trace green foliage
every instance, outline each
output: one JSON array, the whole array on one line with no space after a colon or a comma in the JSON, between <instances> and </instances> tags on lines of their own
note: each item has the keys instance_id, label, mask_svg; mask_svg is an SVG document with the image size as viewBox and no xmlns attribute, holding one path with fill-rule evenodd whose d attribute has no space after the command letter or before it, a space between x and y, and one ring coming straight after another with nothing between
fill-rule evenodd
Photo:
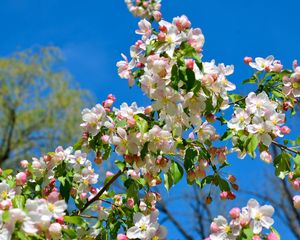
<instances>
[{"instance_id":1,"label":"green foliage","mask_svg":"<svg viewBox=\"0 0 300 240\"><path fill-rule=\"evenodd\" d=\"M14 54L8 57L0 57L0 136L3 141L0 147L0 165L4 162L6 166L14 166L17 160L25 159L37 154L48 151L59 145L69 145L76 141L80 132L80 128L73 126L79 126L81 119L80 113L83 107L90 105L91 98L89 93L80 89L76 83L72 80L70 74L61 66L62 55L60 49L53 47L43 47L45 48L29 49Z\"/></svg>"}]
</instances>

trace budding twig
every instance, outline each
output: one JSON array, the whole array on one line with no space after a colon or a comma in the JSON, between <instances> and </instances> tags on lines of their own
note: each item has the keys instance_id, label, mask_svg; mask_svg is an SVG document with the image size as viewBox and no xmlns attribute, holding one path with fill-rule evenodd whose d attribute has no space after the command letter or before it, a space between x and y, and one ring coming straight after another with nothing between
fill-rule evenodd
<instances>
[{"instance_id":1,"label":"budding twig","mask_svg":"<svg viewBox=\"0 0 300 240\"><path fill-rule=\"evenodd\" d=\"M77 215L79 215L88 208L91 204L100 199L101 195L106 191L108 190L112 183L116 181L118 178L118 177L122 175L126 169L125 167L123 171L121 171L121 170L116 173L103 187L94 197L87 202L85 204L78 212Z\"/></svg>"}]
</instances>

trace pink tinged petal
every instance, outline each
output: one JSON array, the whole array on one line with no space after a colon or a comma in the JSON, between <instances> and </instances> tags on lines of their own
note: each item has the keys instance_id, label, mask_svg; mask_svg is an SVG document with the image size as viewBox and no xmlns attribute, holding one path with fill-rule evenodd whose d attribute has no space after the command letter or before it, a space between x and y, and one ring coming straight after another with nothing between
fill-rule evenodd
<instances>
[{"instance_id":1,"label":"pink tinged petal","mask_svg":"<svg viewBox=\"0 0 300 240\"><path fill-rule=\"evenodd\" d=\"M264 216L266 217L262 217L261 222L262 226L268 229L274 224L274 220L270 217Z\"/></svg>"},{"instance_id":2,"label":"pink tinged petal","mask_svg":"<svg viewBox=\"0 0 300 240\"><path fill-rule=\"evenodd\" d=\"M253 220L250 224L250 226L252 229L254 234L259 234L262 230L262 225L260 221Z\"/></svg>"},{"instance_id":3,"label":"pink tinged petal","mask_svg":"<svg viewBox=\"0 0 300 240\"><path fill-rule=\"evenodd\" d=\"M127 134L125 130L122 128L118 127L117 130L118 135L123 139L126 139L127 138Z\"/></svg>"},{"instance_id":4,"label":"pink tinged petal","mask_svg":"<svg viewBox=\"0 0 300 240\"><path fill-rule=\"evenodd\" d=\"M134 227L129 228L126 234L129 239L133 239L140 238L141 232L140 228L136 226L132 226Z\"/></svg>"}]
</instances>

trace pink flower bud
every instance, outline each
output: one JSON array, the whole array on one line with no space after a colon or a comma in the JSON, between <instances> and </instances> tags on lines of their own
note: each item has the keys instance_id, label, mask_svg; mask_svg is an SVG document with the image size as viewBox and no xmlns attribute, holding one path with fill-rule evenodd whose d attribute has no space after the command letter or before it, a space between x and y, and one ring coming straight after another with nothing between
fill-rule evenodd
<instances>
[{"instance_id":1,"label":"pink flower bud","mask_svg":"<svg viewBox=\"0 0 300 240\"><path fill-rule=\"evenodd\" d=\"M45 162L50 162L52 158L51 156L47 154L48 155L44 155L43 158ZM57 147L56 151L58 149Z\"/></svg>"},{"instance_id":2,"label":"pink flower bud","mask_svg":"<svg viewBox=\"0 0 300 240\"><path fill-rule=\"evenodd\" d=\"M145 211L147 209L147 205L146 204L144 201L141 201L139 205L139 207L141 211Z\"/></svg>"},{"instance_id":3,"label":"pink flower bud","mask_svg":"<svg viewBox=\"0 0 300 240\"><path fill-rule=\"evenodd\" d=\"M244 56L244 63L247 64L251 63L253 60L251 57L246 56L245 58Z\"/></svg>"},{"instance_id":4,"label":"pink flower bud","mask_svg":"<svg viewBox=\"0 0 300 240\"><path fill-rule=\"evenodd\" d=\"M50 193L47 200L52 203L53 203L59 200L60 193L55 191L54 191Z\"/></svg>"},{"instance_id":5,"label":"pink flower bud","mask_svg":"<svg viewBox=\"0 0 300 240\"><path fill-rule=\"evenodd\" d=\"M127 125L128 123L129 127L134 127L136 123L136 121L133 117L129 117L127 120Z\"/></svg>"},{"instance_id":6,"label":"pink flower bud","mask_svg":"<svg viewBox=\"0 0 300 240\"><path fill-rule=\"evenodd\" d=\"M128 240L127 236L123 234L118 234L117 236L117 240Z\"/></svg>"},{"instance_id":7,"label":"pink flower bud","mask_svg":"<svg viewBox=\"0 0 300 240\"><path fill-rule=\"evenodd\" d=\"M114 103L116 101L116 97L114 95L110 94L107 96L107 99L109 99L113 101Z\"/></svg>"},{"instance_id":8,"label":"pink flower bud","mask_svg":"<svg viewBox=\"0 0 300 240\"><path fill-rule=\"evenodd\" d=\"M54 239L60 238L61 236L62 227L61 226L59 223L52 223L49 227L49 232L50 236Z\"/></svg>"},{"instance_id":9,"label":"pink flower bud","mask_svg":"<svg viewBox=\"0 0 300 240\"><path fill-rule=\"evenodd\" d=\"M185 64L187 68L188 69L193 70L194 66L194 59L185 59Z\"/></svg>"},{"instance_id":10,"label":"pink flower bud","mask_svg":"<svg viewBox=\"0 0 300 240\"><path fill-rule=\"evenodd\" d=\"M291 182L290 182L293 189L297 190L295 191L300 191L300 181L297 179L295 180Z\"/></svg>"},{"instance_id":11,"label":"pink flower bud","mask_svg":"<svg viewBox=\"0 0 300 240\"><path fill-rule=\"evenodd\" d=\"M64 220L63 216L61 216L57 218L56 217L55 221L60 224L64 224Z\"/></svg>"},{"instance_id":12,"label":"pink flower bud","mask_svg":"<svg viewBox=\"0 0 300 240\"><path fill-rule=\"evenodd\" d=\"M153 12L153 16L155 20L156 22L157 20L157 22L161 20L162 16L161 12L157 11L155 11Z\"/></svg>"},{"instance_id":13,"label":"pink flower bud","mask_svg":"<svg viewBox=\"0 0 300 240\"><path fill-rule=\"evenodd\" d=\"M294 207L298 209L299 207L300 209L300 195L297 195L293 197L294 205Z\"/></svg>"},{"instance_id":14,"label":"pink flower bud","mask_svg":"<svg viewBox=\"0 0 300 240\"><path fill-rule=\"evenodd\" d=\"M280 131L284 134L288 134L292 131L291 130L290 128L286 126L282 126L280 129Z\"/></svg>"},{"instance_id":15,"label":"pink flower bud","mask_svg":"<svg viewBox=\"0 0 300 240\"><path fill-rule=\"evenodd\" d=\"M236 219L239 218L240 214L240 209L238 208L232 208L229 213L232 219Z\"/></svg>"},{"instance_id":16,"label":"pink flower bud","mask_svg":"<svg viewBox=\"0 0 300 240\"><path fill-rule=\"evenodd\" d=\"M91 187L90 190L90 191L92 194L96 194L97 193L97 189L95 187Z\"/></svg>"},{"instance_id":17,"label":"pink flower bud","mask_svg":"<svg viewBox=\"0 0 300 240\"><path fill-rule=\"evenodd\" d=\"M24 169L28 167L28 161L27 160L23 160L20 162L20 166Z\"/></svg>"},{"instance_id":18,"label":"pink flower bud","mask_svg":"<svg viewBox=\"0 0 300 240\"><path fill-rule=\"evenodd\" d=\"M27 173L21 172L17 174L16 177L16 185L19 186L20 186L25 184L27 180L27 175L25 174Z\"/></svg>"},{"instance_id":19,"label":"pink flower bud","mask_svg":"<svg viewBox=\"0 0 300 240\"><path fill-rule=\"evenodd\" d=\"M113 104L115 102L110 99L105 99L107 100L103 101L103 104L102 105L106 108L110 108Z\"/></svg>"},{"instance_id":20,"label":"pink flower bud","mask_svg":"<svg viewBox=\"0 0 300 240\"><path fill-rule=\"evenodd\" d=\"M272 155L268 152L266 151L264 151L260 153L260 156L261 160L265 161L267 163L272 163L273 159Z\"/></svg>"},{"instance_id":21,"label":"pink flower bud","mask_svg":"<svg viewBox=\"0 0 300 240\"><path fill-rule=\"evenodd\" d=\"M275 63L272 68L272 71L275 72L280 73L283 68L283 65L279 63Z\"/></svg>"},{"instance_id":22,"label":"pink flower bud","mask_svg":"<svg viewBox=\"0 0 300 240\"><path fill-rule=\"evenodd\" d=\"M163 25L160 25L159 28L159 30L166 33L167 31L167 27Z\"/></svg>"},{"instance_id":23,"label":"pink flower bud","mask_svg":"<svg viewBox=\"0 0 300 240\"><path fill-rule=\"evenodd\" d=\"M0 170L0 175L2 175L3 171L1 167Z\"/></svg>"},{"instance_id":24,"label":"pink flower bud","mask_svg":"<svg viewBox=\"0 0 300 240\"><path fill-rule=\"evenodd\" d=\"M260 240L262 239L258 236L253 236L252 240Z\"/></svg>"},{"instance_id":25,"label":"pink flower bud","mask_svg":"<svg viewBox=\"0 0 300 240\"><path fill-rule=\"evenodd\" d=\"M11 208L12 207L12 203L11 200L7 199L0 202L0 209L3 210L7 210Z\"/></svg>"},{"instance_id":26,"label":"pink flower bud","mask_svg":"<svg viewBox=\"0 0 300 240\"><path fill-rule=\"evenodd\" d=\"M80 198L83 202L87 197L87 193L81 193L80 196Z\"/></svg>"},{"instance_id":27,"label":"pink flower bud","mask_svg":"<svg viewBox=\"0 0 300 240\"><path fill-rule=\"evenodd\" d=\"M210 229L211 233L217 233L220 229L216 223L214 222L212 222L210 226Z\"/></svg>"},{"instance_id":28,"label":"pink flower bud","mask_svg":"<svg viewBox=\"0 0 300 240\"><path fill-rule=\"evenodd\" d=\"M184 15L183 16L174 18L173 21L174 25L175 24L179 31L182 31L190 28L191 27L191 23L188 18Z\"/></svg>"},{"instance_id":29,"label":"pink flower bud","mask_svg":"<svg viewBox=\"0 0 300 240\"><path fill-rule=\"evenodd\" d=\"M131 208L135 207L134 206L134 199L132 198L128 198L127 201L127 205Z\"/></svg>"},{"instance_id":30,"label":"pink flower bud","mask_svg":"<svg viewBox=\"0 0 300 240\"><path fill-rule=\"evenodd\" d=\"M272 232L268 235L267 240L279 240L278 236L273 232Z\"/></svg>"},{"instance_id":31,"label":"pink flower bud","mask_svg":"<svg viewBox=\"0 0 300 240\"><path fill-rule=\"evenodd\" d=\"M148 114L152 113L153 109L152 106L147 106L144 110L145 115L146 114Z\"/></svg>"},{"instance_id":32,"label":"pink flower bud","mask_svg":"<svg viewBox=\"0 0 300 240\"><path fill-rule=\"evenodd\" d=\"M194 138L194 133L192 131L190 134L189 132L188 138L192 140L194 140L195 136Z\"/></svg>"},{"instance_id":33,"label":"pink flower bud","mask_svg":"<svg viewBox=\"0 0 300 240\"><path fill-rule=\"evenodd\" d=\"M220 193L220 196L221 200L226 200L228 197L228 192L224 191Z\"/></svg>"},{"instance_id":34,"label":"pink flower bud","mask_svg":"<svg viewBox=\"0 0 300 240\"><path fill-rule=\"evenodd\" d=\"M109 171L106 172L106 177L109 177L114 176L114 173L113 173Z\"/></svg>"},{"instance_id":35,"label":"pink flower bud","mask_svg":"<svg viewBox=\"0 0 300 240\"><path fill-rule=\"evenodd\" d=\"M101 138L102 143L107 144L109 143L110 136L108 135L103 135Z\"/></svg>"}]
</instances>

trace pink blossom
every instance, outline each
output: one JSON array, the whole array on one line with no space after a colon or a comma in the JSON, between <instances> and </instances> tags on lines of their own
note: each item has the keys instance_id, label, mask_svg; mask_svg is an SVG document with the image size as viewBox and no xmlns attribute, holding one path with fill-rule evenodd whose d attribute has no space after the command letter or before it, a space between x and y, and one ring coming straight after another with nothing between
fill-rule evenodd
<instances>
[{"instance_id":1,"label":"pink blossom","mask_svg":"<svg viewBox=\"0 0 300 240\"><path fill-rule=\"evenodd\" d=\"M240 209L238 208L232 208L229 213L232 219L236 219L239 218L240 214Z\"/></svg>"},{"instance_id":2,"label":"pink blossom","mask_svg":"<svg viewBox=\"0 0 300 240\"><path fill-rule=\"evenodd\" d=\"M25 174L27 173L21 172L17 174L16 177L16 185L21 186L25 184L27 180L27 175Z\"/></svg>"},{"instance_id":3,"label":"pink blossom","mask_svg":"<svg viewBox=\"0 0 300 240\"><path fill-rule=\"evenodd\" d=\"M267 240L279 240L278 236L273 232L272 232L268 235Z\"/></svg>"},{"instance_id":4,"label":"pink blossom","mask_svg":"<svg viewBox=\"0 0 300 240\"><path fill-rule=\"evenodd\" d=\"M293 197L294 207L296 208L300 208L300 195L297 195Z\"/></svg>"},{"instance_id":5,"label":"pink blossom","mask_svg":"<svg viewBox=\"0 0 300 240\"><path fill-rule=\"evenodd\" d=\"M282 126L280 129L280 131L284 134L288 134L292 131L291 130L290 128L286 126Z\"/></svg>"},{"instance_id":6,"label":"pink blossom","mask_svg":"<svg viewBox=\"0 0 300 240\"><path fill-rule=\"evenodd\" d=\"M250 57L246 56L245 58L244 56L244 63L247 64L248 64L254 60Z\"/></svg>"},{"instance_id":7,"label":"pink blossom","mask_svg":"<svg viewBox=\"0 0 300 240\"><path fill-rule=\"evenodd\" d=\"M117 240L128 240L127 236L124 234L118 234L117 236Z\"/></svg>"}]
</instances>

